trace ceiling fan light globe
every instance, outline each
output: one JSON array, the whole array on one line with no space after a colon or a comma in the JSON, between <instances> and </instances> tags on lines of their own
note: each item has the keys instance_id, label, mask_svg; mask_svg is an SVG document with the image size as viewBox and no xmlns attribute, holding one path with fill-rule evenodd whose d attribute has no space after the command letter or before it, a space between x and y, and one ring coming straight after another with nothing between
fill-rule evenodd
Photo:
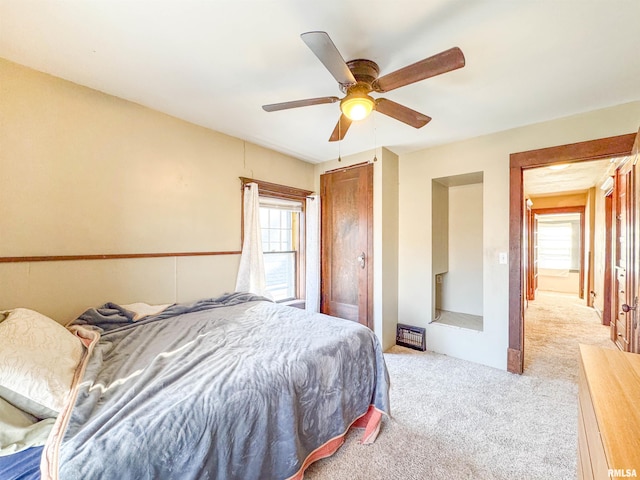
<instances>
[{"instance_id":1,"label":"ceiling fan light globe","mask_svg":"<svg viewBox=\"0 0 640 480\"><path fill-rule=\"evenodd\" d=\"M361 120L365 118L373 111L375 104L374 100L370 96L366 95L364 96L348 96L343 99L340 106L342 113L348 118L353 121Z\"/></svg>"}]
</instances>

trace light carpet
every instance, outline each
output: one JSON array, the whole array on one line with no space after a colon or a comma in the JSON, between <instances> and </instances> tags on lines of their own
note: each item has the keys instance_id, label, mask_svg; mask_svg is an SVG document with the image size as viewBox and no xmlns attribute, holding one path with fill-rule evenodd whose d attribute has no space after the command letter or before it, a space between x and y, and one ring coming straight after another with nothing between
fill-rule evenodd
<instances>
[{"instance_id":1,"label":"light carpet","mask_svg":"<svg viewBox=\"0 0 640 480\"><path fill-rule=\"evenodd\" d=\"M596 312L574 296L539 291L537 300L530 303L526 316L525 331L525 374L518 375L431 352L419 352L396 346L384 354L391 378L391 398L392 418L384 420L379 437L373 445L359 445L361 430L350 431L342 448L333 456L315 463L306 471L305 480L443 479L506 480L576 479L578 343L614 348L609 338L609 328L601 325Z\"/></svg>"}]
</instances>

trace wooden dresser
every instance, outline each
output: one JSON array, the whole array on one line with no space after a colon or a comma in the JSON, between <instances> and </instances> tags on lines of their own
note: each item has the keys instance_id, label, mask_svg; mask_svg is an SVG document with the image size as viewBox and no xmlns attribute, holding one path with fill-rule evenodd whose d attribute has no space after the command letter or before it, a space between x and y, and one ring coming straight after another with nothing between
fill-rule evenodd
<instances>
[{"instance_id":1,"label":"wooden dresser","mask_svg":"<svg viewBox=\"0 0 640 480\"><path fill-rule=\"evenodd\" d=\"M640 478L640 355L614 350L605 349L580 344L578 444L578 479L598 480Z\"/></svg>"}]
</instances>

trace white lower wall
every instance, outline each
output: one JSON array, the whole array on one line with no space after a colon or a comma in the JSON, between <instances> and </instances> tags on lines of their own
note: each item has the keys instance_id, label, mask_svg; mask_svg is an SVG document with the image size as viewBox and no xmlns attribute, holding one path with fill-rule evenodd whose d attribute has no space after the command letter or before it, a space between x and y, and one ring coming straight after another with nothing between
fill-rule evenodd
<instances>
[{"instance_id":1,"label":"white lower wall","mask_svg":"<svg viewBox=\"0 0 640 480\"><path fill-rule=\"evenodd\" d=\"M225 255L205 257L171 257L103 260L85 260L11 263L0 263L0 309L27 307L42 313L63 324L69 323L85 310L109 302L124 304L139 302L157 304L194 301L198 299L214 297L235 290L235 277L239 263L239 255Z\"/></svg>"}]
</instances>

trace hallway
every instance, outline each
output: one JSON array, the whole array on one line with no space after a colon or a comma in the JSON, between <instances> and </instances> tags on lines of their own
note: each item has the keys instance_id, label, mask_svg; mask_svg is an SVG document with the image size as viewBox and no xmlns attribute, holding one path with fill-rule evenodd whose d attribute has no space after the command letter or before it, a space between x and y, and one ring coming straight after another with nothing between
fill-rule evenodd
<instances>
[{"instance_id":1,"label":"hallway","mask_svg":"<svg viewBox=\"0 0 640 480\"><path fill-rule=\"evenodd\" d=\"M525 313L525 351L524 374L567 379L577 381L579 343L589 344L607 348L616 348L610 338L610 328L602 325L599 317L594 309L586 306L584 301L575 295L545 291L537 291L535 301L530 301Z\"/></svg>"}]
</instances>

